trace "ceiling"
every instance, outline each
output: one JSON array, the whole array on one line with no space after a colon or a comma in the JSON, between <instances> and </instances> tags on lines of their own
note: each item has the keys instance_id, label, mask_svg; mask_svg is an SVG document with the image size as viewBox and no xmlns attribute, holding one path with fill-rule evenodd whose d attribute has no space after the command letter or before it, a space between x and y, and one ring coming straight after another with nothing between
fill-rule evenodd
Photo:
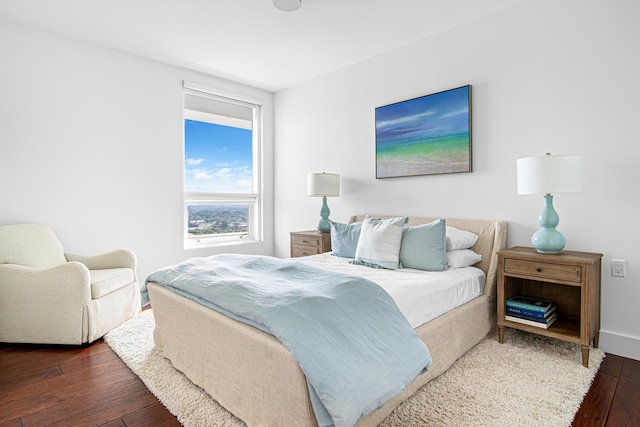
<instances>
[{"instance_id":1,"label":"ceiling","mask_svg":"<svg viewBox=\"0 0 640 427\"><path fill-rule=\"evenodd\" d=\"M276 10L271 0L1 0L0 5L0 19L33 27L64 36L154 60L211 74L274 92L284 89L445 30L482 17L525 0L302 0L302 7L293 13Z\"/></svg>"}]
</instances>

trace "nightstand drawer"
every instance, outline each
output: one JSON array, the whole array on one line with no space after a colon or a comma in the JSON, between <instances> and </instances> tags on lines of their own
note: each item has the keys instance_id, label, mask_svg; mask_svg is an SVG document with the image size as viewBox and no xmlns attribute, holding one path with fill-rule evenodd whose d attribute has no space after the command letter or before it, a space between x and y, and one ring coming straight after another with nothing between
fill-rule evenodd
<instances>
[{"instance_id":1,"label":"nightstand drawer","mask_svg":"<svg viewBox=\"0 0 640 427\"><path fill-rule=\"evenodd\" d=\"M300 257L314 255L321 253L318 247L291 246L291 258Z\"/></svg>"},{"instance_id":2,"label":"nightstand drawer","mask_svg":"<svg viewBox=\"0 0 640 427\"><path fill-rule=\"evenodd\" d=\"M293 235L291 238L291 245L294 246L313 249L314 248L317 250L320 246L320 239L308 236L303 236Z\"/></svg>"},{"instance_id":3,"label":"nightstand drawer","mask_svg":"<svg viewBox=\"0 0 640 427\"><path fill-rule=\"evenodd\" d=\"M578 266L553 264L549 263L537 262L506 258L504 262L504 272L513 274L524 275L536 278L549 278L559 280L569 281L579 283L582 281L582 268Z\"/></svg>"}]
</instances>

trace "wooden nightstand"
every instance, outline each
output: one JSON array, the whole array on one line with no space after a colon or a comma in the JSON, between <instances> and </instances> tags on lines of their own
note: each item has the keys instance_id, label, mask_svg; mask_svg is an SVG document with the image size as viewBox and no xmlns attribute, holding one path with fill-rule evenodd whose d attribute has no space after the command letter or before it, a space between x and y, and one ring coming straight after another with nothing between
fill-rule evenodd
<instances>
[{"instance_id":1,"label":"wooden nightstand","mask_svg":"<svg viewBox=\"0 0 640 427\"><path fill-rule=\"evenodd\" d=\"M291 232L290 242L291 246L291 257L298 257L318 254L331 251L331 242L330 233L326 233L315 230L305 231Z\"/></svg>"},{"instance_id":2,"label":"wooden nightstand","mask_svg":"<svg viewBox=\"0 0 640 427\"><path fill-rule=\"evenodd\" d=\"M598 347L600 324L600 287L602 254L572 251L565 251L552 255L537 253L534 248L515 247L498 252L499 259L497 291L497 321L500 343L504 343L504 326L580 344L582 348L582 364L588 368L589 347L592 340L594 348ZM549 300L556 304L557 320L546 329L505 320L505 301L514 295L518 295Z\"/></svg>"}]
</instances>

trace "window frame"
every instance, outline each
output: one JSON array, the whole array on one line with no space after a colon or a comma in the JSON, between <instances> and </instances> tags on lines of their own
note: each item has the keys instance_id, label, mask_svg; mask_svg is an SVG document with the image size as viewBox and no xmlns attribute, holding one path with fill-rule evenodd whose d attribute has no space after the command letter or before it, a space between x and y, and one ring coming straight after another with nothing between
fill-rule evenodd
<instances>
[{"instance_id":1,"label":"window frame","mask_svg":"<svg viewBox=\"0 0 640 427\"><path fill-rule=\"evenodd\" d=\"M262 108L265 102L261 99L235 93L194 83L183 81L183 136L182 140L183 190L183 235L184 249L192 249L216 246L263 242L263 170L262 163L264 142L263 137L263 115ZM187 118L186 95L198 96L220 102L251 108L253 112L252 125L252 182L253 193L188 192L186 188L186 147L185 122ZM226 233L196 236L189 236L189 222L188 205L214 205L216 204L225 205L248 205L247 228L247 233Z\"/></svg>"}]
</instances>

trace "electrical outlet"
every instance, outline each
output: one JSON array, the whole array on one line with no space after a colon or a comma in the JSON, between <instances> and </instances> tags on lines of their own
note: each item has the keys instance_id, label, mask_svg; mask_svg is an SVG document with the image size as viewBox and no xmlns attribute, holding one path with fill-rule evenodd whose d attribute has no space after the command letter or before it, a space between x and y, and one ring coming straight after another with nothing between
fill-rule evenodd
<instances>
[{"instance_id":1,"label":"electrical outlet","mask_svg":"<svg viewBox=\"0 0 640 427\"><path fill-rule=\"evenodd\" d=\"M625 277L626 275L625 260L612 259L611 262L611 275L617 277Z\"/></svg>"}]
</instances>

